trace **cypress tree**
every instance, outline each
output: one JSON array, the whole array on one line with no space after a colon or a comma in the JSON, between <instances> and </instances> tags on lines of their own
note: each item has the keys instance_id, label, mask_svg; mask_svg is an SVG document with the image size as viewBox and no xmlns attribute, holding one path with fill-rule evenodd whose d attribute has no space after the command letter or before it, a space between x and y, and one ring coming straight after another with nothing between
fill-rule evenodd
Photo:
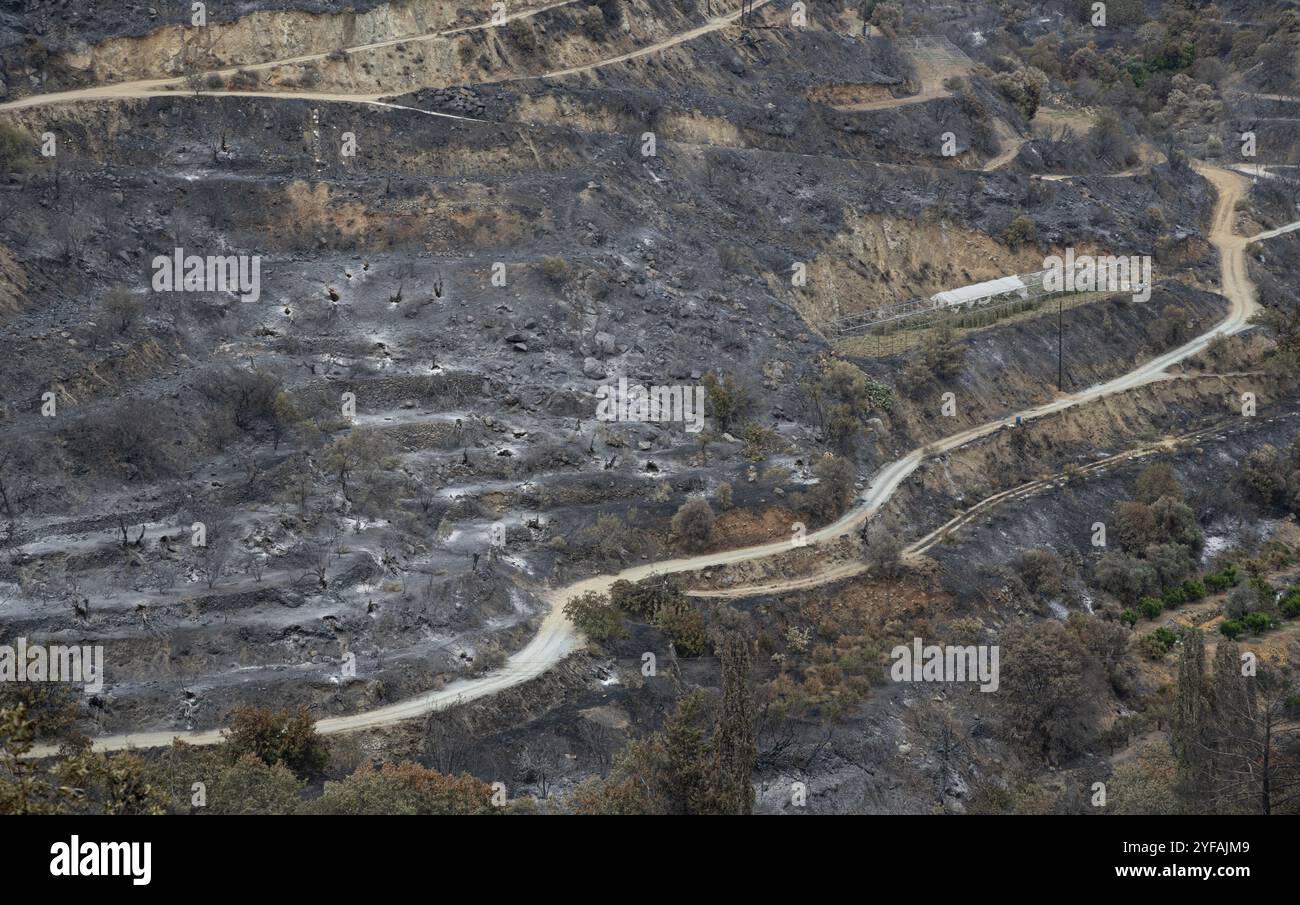
<instances>
[{"instance_id":1,"label":"cypress tree","mask_svg":"<svg viewBox=\"0 0 1300 905\"><path fill-rule=\"evenodd\" d=\"M754 732L754 705L749 683L751 656L748 644L739 633L731 632L724 638L721 651L722 691L722 704L714 739L716 764L716 779L719 785L719 799L727 812L747 815L752 813L754 800L752 774L758 756Z\"/></svg>"},{"instance_id":2,"label":"cypress tree","mask_svg":"<svg viewBox=\"0 0 1300 905\"><path fill-rule=\"evenodd\" d=\"M1211 752L1210 774L1215 787L1220 791L1219 804L1234 808L1234 800L1242 797L1233 778L1243 763L1251 762L1257 750L1256 737L1258 733L1255 718L1257 710L1255 682L1242 674L1239 647L1233 642L1224 638L1217 647L1211 679L1209 724L1206 741Z\"/></svg>"},{"instance_id":3,"label":"cypress tree","mask_svg":"<svg viewBox=\"0 0 1300 905\"><path fill-rule=\"evenodd\" d=\"M1203 635L1200 630L1192 629L1184 632L1171 719L1170 745L1177 765L1177 783L1180 794L1186 797L1198 796L1204 789L1207 771L1206 756L1202 739L1203 725L1202 704L1205 664Z\"/></svg>"}]
</instances>

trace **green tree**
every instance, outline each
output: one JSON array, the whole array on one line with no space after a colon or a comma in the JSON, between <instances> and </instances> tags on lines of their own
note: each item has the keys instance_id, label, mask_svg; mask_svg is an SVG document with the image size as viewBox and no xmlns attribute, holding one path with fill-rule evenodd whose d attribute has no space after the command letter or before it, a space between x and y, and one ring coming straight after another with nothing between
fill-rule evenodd
<instances>
[{"instance_id":1,"label":"green tree","mask_svg":"<svg viewBox=\"0 0 1300 905\"><path fill-rule=\"evenodd\" d=\"M854 498L856 473L851 462L845 458L827 454L818 459L812 468L819 482L804 496L804 508L815 518L825 521L833 519L845 511Z\"/></svg>"},{"instance_id":2,"label":"green tree","mask_svg":"<svg viewBox=\"0 0 1300 905\"><path fill-rule=\"evenodd\" d=\"M283 764L269 765L255 755L247 753L233 758L226 746L192 746L176 740L172 746L150 761L148 767L151 780L166 793L171 813L229 815L282 815L295 813L304 784Z\"/></svg>"},{"instance_id":3,"label":"green tree","mask_svg":"<svg viewBox=\"0 0 1300 905\"><path fill-rule=\"evenodd\" d=\"M1094 578L1099 586L1116 597L1124 604L1132 605L1142 598L1158 590L1158 578L1153 567L1137 558L1121 553L1107 553L1098 562L1094 571Z\"/></svg>"},{"instance_id":4,"label":"green tree","mask_svg":"<svg viewBox=\"0 0 1300 905\"><path fill-rule=\"evenodd\" d=\"M628 615L647 622L654 621L661 606L668 601L682 595L672 576L665 575L655 575L634 584L625 580L615 581L610 590L610 597L612 602Z\"/></svg>"},{"instance_id":5,"label":"green tree","mask_svg":"<svg viewBox=\"0 0 1300 905\"><path fill-rule=\"evenodd\" d=\"M672 531L689 549L698 550L706 547L711 538L715 520L715 516L707 501L702 496L692 496L680 507L672 519Z\"/></svg>"},{"instance_id":6,"label":"green tree","mask_svg":"<svg viewBox=\"0 0 1300 905\"><path fill-rule=\"evenodd\" d=\"M654 623L671 638L678 653L687 657L703 656L709 649L709 639L707 625L703 616L686 595L679 592L661 602L657 608Z\"/></svg>"},{"instance_id":7,"label":"green tree","mask_svg":"<svg viewBox=\"0 0 1300 905\"><path fill-rule=\"evenodd\" d=\"M994 77L993 83L1007 98L1013 102L1027 120L1033 118L1040 102L1043 90L1047 87L1048 79L1045 73L1031 65L1009 73L1000 73Z\"/></svg>"},{"instance_id":8,"label":"green tree","mask_svg":"<svg viewBox=\"0 0 1300 905\"><path fill-rule=\"evenodd\" d=\"M209 790L205 813L217 815L285 815L294 813L299 804L302 784L289 768L282 764L268 765L252 754L245 754L232 764L225 765L217 772Z\"/></svg>"},{"instance_id":9,"label":"green tree","mask_svg":"<svg viewBox=\"0 0 1300 905\"><path fill-rule=\"evenodd\" d=\"M225 731L226 748L229 761L233 763L246 755L252 755L269 766L280 764L299 774L313 774L324 768L328 755L328 743L316 731L314 723L306 706L301 706L295 711L269 709L250 704L243 704L234 708L231 715L230 728Z\"/></svg>"},{"instance_id":10,"label":"green tree","mask_svg":"<svg viewBox=\"0 0 1300 905\"><path fill-rule=\"evenodd\" d=\"M1079 750L1082 743L1080 713L1085 696L1083 683L1086 649L1076 635L1058 622L1045 622L1032 625L1012 627L1004 636L1001 685L1005 695L1003 703L1007 728L1013 741L1049 763Z\"/></svg>"},{"instance_id":11,"label":"green tree","mask_svg":"<svg viewBox=\"0 0 1300 905\"><path fill-rule=\"evenodd\" d=\"M28 715L26 704L18 703L0 709L0 815L20 815L68 813L78 796L76 788L61 782L37 761L28 757L37 739L37 723Z\"/></svg>"},{"instance_id":12,"label":"green tree","mask_svg":"<svg viewBox=\"0 0 1300 905\"><path fill-rule=\"evenodd\" d=\"M727 813L717 795L718 783L714 772L716 763L706 731L709 704L703 692L697 691L679 700L676 708L666 721L662 730L646 738L630 742L616 765L613 781L631 777L645 789L646 796L654 813L685 815Z\"/></svg>"},{"instance_id":13,"label":"green tree","mask_svg":"<svg viewBox=\"0 0 1300 905\"><path fill-rule=\"evenodd\" d=\"M751 406L750 396L746 388L737 381L734 375L728 374L720 378L714 372L707 372L702 379L709 404L721 430L726 431L737 421L747 413Z\"/></svg>"},{"instance_id":14,"label":"green tree","mask_svg":"<svg viewBox=\"0 0 1300 905\"><path fill-rule=\"evenodd\" d=\"M1143 470L1136 480L1136 494L1139 502L1149 505L1162 497L1168 497L1178 502L1184 502L1184 491L1171 465L1167 463L1156 463Z\"/></svg>"},{"instance_id":15,"label":"green tree","mask_svg":"<svg viewBox=\"0 0 1300 905\"><path fill-rule=\"evenodd\" d=\"M21 172L30 166L34 158L34 143L30 135L23 130L7 123L0 123L0 172L7 173Z\"/></svg>"},{"instance_id":16,"label":"green tree","mask_svg":"<svg viewBox=\"0 0 1300 905\"><path fill-rule=\"evenodd\" d=\"M588 591L568 600L564 605L563 610L566 616L591 640L600 643L627 637L627 633L620 610L605 596L595 591Z\"/></svg>"},{"instance_id":17,"label":"green tree","mask_svg":"<svg viewBox=\"0 0 1300 905\"><path fill-rule=\"evenodd\" d=\"M1203 793L1209 774L1209 767L1203 747L1202 701L1205 671L1203 634L1197 629L1189 629L1183 636L1170 722L1170 747L1176 763L1176 782L1182 796L1186 798Z\"/></svg>"},{"instance_id":18,"label":"green tree","mask_svg":"<svg viewBox=\"0 0 1300 905\"><path fill-rule=\"evenodd\" d=\"M1262 505L1269 506L1276 502L1284 487L1277 448L1269 444L1264 444L1250 451L1243 467L1240 478L1248 493L1253 499Z\"/></svg>"},{"instance_id":19,"label":"green tree","mask_svg":"<svg viewBox=\"0 0 1300 905\"><path fill-rule=\"evenodd\" d=\"M1157 543L1168 542L1180 544L1197 553L1203 546L1204 536L1198 524L1194 511L1188 505L1169 496L1162 496L1150 505L1149 511L1157 531Z\"/></svg>"},{"instance_id":20,"label":"green tree","mask_svg":"<svg viewBox=\"0 0 1300 905\"><path fill-rule=\"evenodd\" d=\"M1160 586L1164 588L1172 589L1181 584L1184 578L1193 570L1195 563L1190 550L1181 544L1173 543L1148 545L1144 557L1156 573Z\"/></svg>"},{"instance_id":21,"label":"green tree","mask_svg":"<svg viewBox=\"0 0 1300 905\"><path fill-rule=\"evenodd\" d=\"M751 655L748 643L738 632L728 632L721 645L722 701L714 737L717 779L719 783L718 799L729 812L747 815L752 813L754 798L751 776L757 760L757 750L754 732L754 702L749 683Z\"/></svg>"},{"instance_id":22,"label":"green tree","mask_svg":"<svg viewBox=\"0 0 1300 905\"><path fill-rule=\"evenodd\" d=\"M376 770L373 765L364 765L342 782L327 782L323 795L301 808L305 813L335 815L483 815L498 812L492 805L493 790L490 785L470 775L448 776L413 763L389 763Z\"/></svg>"},{"instance_id":23,"label":"green tree","mask_svg":"<svg viewBox=\"0 0 1300 905\"><path fill-rule=\"evenodd\" d=\"M165 813L169 800L164 789L153 781L141 756L130 752L116 753L93 752L87 747L65 753L53 768L63 787L76 789L78 812L108 815L157 815Z\"/></svg>"}]
</instances>

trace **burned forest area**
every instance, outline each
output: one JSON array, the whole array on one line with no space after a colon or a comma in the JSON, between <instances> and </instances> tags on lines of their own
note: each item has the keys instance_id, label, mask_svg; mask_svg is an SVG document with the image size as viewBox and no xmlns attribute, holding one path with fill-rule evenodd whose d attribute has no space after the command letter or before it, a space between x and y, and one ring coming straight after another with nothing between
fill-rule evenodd
<instances>
[{"instance_id":1,"label":"burned forest area","mask_svg":"<svg viewBox=\"0 0 1300 905\"><path fill-rule=\"evenodd\" d=\"M15 815L1292 815L1300 813L1300 6L1298 0L244 0L0 1L0 813Z\"/></svg>"}]
</instances>

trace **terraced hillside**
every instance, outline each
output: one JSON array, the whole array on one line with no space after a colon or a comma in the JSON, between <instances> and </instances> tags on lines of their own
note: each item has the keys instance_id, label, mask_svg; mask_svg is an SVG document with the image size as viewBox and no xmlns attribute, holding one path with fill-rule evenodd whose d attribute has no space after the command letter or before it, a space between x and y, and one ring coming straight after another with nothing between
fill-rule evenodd
<instances>
[{"instance_id":1,"label":"terraced hillside","mask_svg":"<svg viewBox=\"0 0 1300 905\"><path fill-rule=\"evenodd\" d=\"M232 791L245 782L203 760L237 752L258 721L307 738L291 797L269 809L337 811L373 762L466 776L466 809L485 808L498 780L518 808L576 812L1074 812L1097 776L1117 785L1115 810L1146 807L1126 762L1168 756L1167 691L1189 650L1256 641L1279 670L1295 658L1294 616L1284 605L1295 560L1297 199L1285 113L1256 122L1261 105L1287 106L1291 84L1256 77L1298 29L1279 11L1253 49L1209 42L1184 64L1142 23L1094 36L1067 5L702 3L661 0L514 3L497 11L422 0L343 4L261 0L197 24L166 4L68 17L54 2L1 14L0 221L0 641L101 649L103 683L15 682L0 685L0 705L37 721L0 762L0 785L34 757L51 770L76 753L99 771L127 761L157 788L143 809L182 811L186 772L203 769ZM1065 255L1145 259L1151 280L945 307L937 293L1043 270ZM1001 692L952 681L918 688L891 678L891 652L913 641L1003 648ZM656 761L684 726L699 734L695 779ZM662 389L667 410L608 405L627 384ZM30 809L98 809L107 793L91 779L76 802L44 797ZM845 316L913 311L855 336L834 328ZM1231 585L1189 601L1189 583L1231 574ZM1245 131L1257 137L1261 157L1236 155ZM1160 772L1163 806L1184 795ZM1170 615L1191 601L1203 619Z\"/></svg>"}]
</instances>

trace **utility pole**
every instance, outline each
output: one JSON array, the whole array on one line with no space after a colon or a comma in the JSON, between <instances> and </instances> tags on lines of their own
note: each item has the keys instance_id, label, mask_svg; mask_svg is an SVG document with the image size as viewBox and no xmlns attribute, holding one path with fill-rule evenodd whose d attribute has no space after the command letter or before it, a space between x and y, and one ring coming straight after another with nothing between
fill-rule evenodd
<instances>
[{"instance_id":1,"label":"utility pole","mask_svg":"<svg viewBox=\"0 0 1300 905\"><path fill-rule=\"evenodd\" d=\"M1058 294L1058 392L1063 392L1063 293Z\"/></svg>"}]
</instances>

